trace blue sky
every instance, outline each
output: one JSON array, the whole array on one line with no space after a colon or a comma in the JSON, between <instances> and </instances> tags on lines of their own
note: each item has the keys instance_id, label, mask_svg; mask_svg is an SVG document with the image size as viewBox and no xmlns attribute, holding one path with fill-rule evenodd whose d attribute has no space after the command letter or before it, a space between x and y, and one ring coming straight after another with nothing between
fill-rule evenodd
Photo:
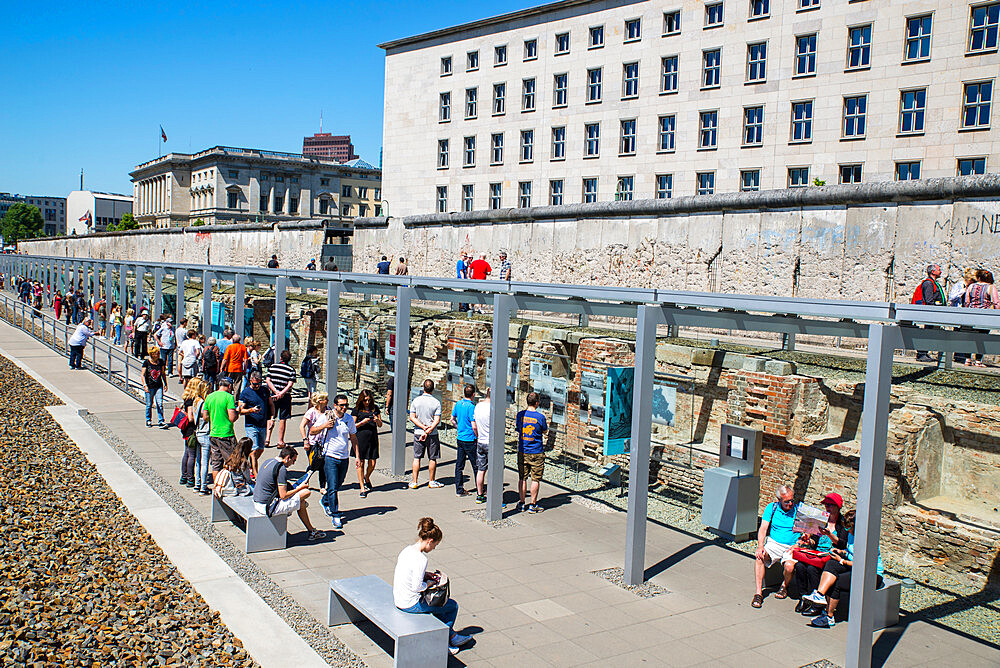
<instances>
[{"instance_id":1,"label":"blue sky","mask_svg":"<svg viewBox=\"0 0 1000 668\"><path fill-rule=\"evenodd\" d=\"M380 42L540 4L529 0L476 3L448 0L415 2L187 3L17 3L0 0L0 12L5 24L0 41L0 191L61 196L78 187L81 167L85 170L85 188L132 194L128 172L136 165L157 156L160 124L169 136L164 151L190 152L221 144L300 153L302 136L318 131L321 109L324 131L351 134L359 155L376 165L381 147L384 62Z\"/></svg>"}]
</instances>

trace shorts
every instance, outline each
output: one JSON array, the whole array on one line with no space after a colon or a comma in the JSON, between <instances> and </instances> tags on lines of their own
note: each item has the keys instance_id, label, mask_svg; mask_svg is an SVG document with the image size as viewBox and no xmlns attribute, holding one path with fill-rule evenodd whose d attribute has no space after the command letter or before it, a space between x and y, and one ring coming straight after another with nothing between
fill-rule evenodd
<instances>
[{"instance_id":1,"label":"shorts","mask_svg":"<svg viewBox=\"0 0 1000 668\"><path fill-rule=\"evenodd\" d=\"M296 511L300 508L301 502L299 494L295 494L287 499L280 499L277 504L272 516L289 515ZM254 502L254 509L262 515L266 515L266 504Z\"/></svg>"},{"instance_id":2,"label":"shorts","mask_svg":"<svg viewBox=\"0 0 1000 668\"><path fill-rule=\"evenodd\" d=\"M414 459L421 459L426 453L429 460L434 461L438 460L440 456L440 441L437 433L426 435L423 440L413 440Z\"/></svg>"},{"instance_id":3,"label":"shorts","mask_svg":"<svg viewBox=\"0 0 1000 668\"><path fill-rule=\"evenodd\" d=\"M519 479L525 480L530 477L533 481L540 482L543 478L545 457L544 453L528 453L518 452L517 459Z\"/></svg>"},{"instance_id":4,"label":"shorts","mask_svg":"<svg viewBox=\"0 0 1000 668\"><path fill-rule=\"evenodd\" d=\"M242 381L243 376L243 372L230 372L226 374L231 380L234 386L238 384Z\"/></svg>"},{"instance_id":5,"label":"shorts","mask_svg":"<svg viewBox=\"0 0 1000 668\"><path fill-rule=\"evenodd\" d=\"M785 563L789 561L793 561L792 554L792 548L795 546L779 544L769 536L767 537L764 547L765 552L769 559L769 564L778 561Z\"/></svg>"},{"instance_id":6,"label":"shorts","mask_svg":"<svg viewBox=\"0 0 1000 668\"><path fill-rule=\"evenodd\" d=\"M292 408L291 394L287 394L279 399L275 399L275 404L276 414L275 418L281 420L286 420L291 418Z\"/></svg>"},{"instance_id":7,"label":"shorts","mask_svg":"<svg viewBox=\"0 0 1000 668\"><path fill-rule=\"evenodd\" d=\"M476 455L475 462L477 471L484 471L488 469L488 444L477 443L476 450Z\"/></svg>"},{"instance_id":8,"label":"shorts","mask_svg":"<svg viewBox=\"0 0 1000 668\"><path fill-rule=\"evenodd\" d=\"M307 390L309 394L314 394L316 391L317 383L317 379L313 378L304 378L303 380L306 386Z\"/></svg>"},{"instance_id":9,"label":"shorts","mask_svg":"<svg viewBox=\"0 0 1000 668\"><path fill-rule=\"evenodd\" d=\"M249 424L245 424L245 432L247 437L253 441L253 451L263 450L265 446L267 428Z\"/></svg>"},{"instance_id":10,"label":"shorts","mask_svg":"<svg viewBox=\"0 0 1000 668\"><path fill-rule=\"evenodd\" d=\"M218 473L223 467L224 463L236 449L237 445L235 436L227 437L210 437L210 454L209 458L211 472Z\"/></svg>"}]
</instances>

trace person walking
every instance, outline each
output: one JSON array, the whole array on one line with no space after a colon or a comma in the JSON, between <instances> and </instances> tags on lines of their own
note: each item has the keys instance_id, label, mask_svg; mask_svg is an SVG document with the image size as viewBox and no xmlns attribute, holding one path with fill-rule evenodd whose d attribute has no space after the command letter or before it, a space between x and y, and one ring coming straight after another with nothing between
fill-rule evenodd
<instances>
[{"instance_id":1,"label":"person walking","mask_svg":"<svg viewBox=\"0 0 1000 668\"><path fill-rule=\"evenodd\" d=\"M199 386L190 381L184 387L181 399L184 412L188 422L182 433L185 447L181 463L181 476L179 484L195 489L200 487L196 469L200 451L197 435L197 423L195 410L196 403L200 403L203 397L199 397Z\"/></svg>"},{"instance_id":2,"label":"person walking","mask_svg":"<svg viewBox=\"0 0 1000 668\"><path fill-rule=\"evenodd\" d=\"M376 273L382 275L389 275L390 271L390 263L387 258L384 254L381 258L380 262L377 263L376 268Z\"/></svg>"},{"instance_id":3,"label":"person walking","mask_svg":"<svg viewBox=\"0 0 1000 668\"><path fill-rule=\"evenodd\" d=\"M307 350L306 356L304 357L300 366L300 375L306 385L307 393L307 405L312 405L312 398L316 390L317 382L317 376L319 371L318 350L317 346L310 346Z\"/></svg>"},{"instance_id":4,"label":"person walking","mask_svg":"<svg viewBox=\"0 0 1000 668\"><path fill-rule=\"evenodd\" d=\"M360 493L361 498L366 498L367 494L373 489L370 478L375 468L379 454L378 431L383 425L379 408L375 403L372 391L364 388L360 393L352 414L355 421L357 441L356 467L359 481Z\"/></svg>"},{"instance_id":5,"label":"person walking","mask_svg":"<svg viewBox=\"0 0 1000 668\"><path fill-rule=\"evenodd\" d=\"M235 400L231 392L232 384L228 378L223 377L219 379L219 389L207 396L202 411L203 417L209 421L210 425L209 439L210 443L209 463L214 480L225 462L236 448L235 430L233 426L239 416L236 407Z\"/></svg>"},{"instance_id":6,"label":"person walking","mask_svg":"<svg viewBox=\"0 0 1000 668\"><path fill-rule=\"evenodd\" d=\"M222 373L228 376L232 381L234 389L234 395L239 396L243 386L243 381L244 371L247 360L247 351L241 340L240 334L232 334L232 341L226 348L223 354L221 365Z\"/></svg>"},{"instance_id":7,"label":"person walking","mask_svg":"<svg viewBox=\"0 0 1000 668\"><path fill-rule=\"evenodd\" d=\"M68 345L70 349L69 360L69 368L81 370L84 369L83 362L84 351L86 344L90 337L94 335L93 324L93 320L88 317L83 320L76 328L73 334L68 341Z\"/></svg>"},{"instance_id":8,"label":"person walking","mask_svg":"<svg viewBox=\"0 0 1000 668\"><path fill-rule=\"evenodd\" d=\"M120 305L115 302L112 306L110 316L110 325L112 328L114 345L121 345L123 332L123 319Z\"/></svg>"},{"instance_id":9,"label":"person walking","mask_svg":"<svg viewBox=\"0 0 1000 668\"><path fill-rule=\"evenodd\" d=\"M423 393L412 400L410 410L409 419L414 424L412 480L409 484L409 489L417 489L421 460L426 453L428 461L429 488L442 488L443 484L435 480L437 460L440 456L440 443L437 431L441 418L441 402L433 396L434 382L427 378L423 384Z\"/></svg>"},{"instance_id":10,"label":"person walking","mask_svg":"<svg viewBox=\"0 0 1000 668\"><path fill-rule=\"evenodd\" d=\"M322 448L326 478L326 492L321 501L327 514L331 517L334 529L343 529L343 519L339 507L338 493L345 481L351 450L357 455L358 449L357 428L353 417L347 413L348 401L345 394L337 394L334 400L333 410L329 411L320 418L308 432L313 435L325 432Z\"/></svg>"},{"instance_id":11,"label":"person walking","mask_svg":"<svg viewBox=\"0 0 1000 668\"><path fill-rule=\"evenodd\" d=\"M259 373L254 371L249 374L248 384L242 391L238 398L238 412L245 417L244 427L246 436L253 442L250 466L252 472L256 476L263 451L268 444L267 439L268 425L275 411L273 401L267 387L263 383Z\"/></svg>"},{"instance_id":12,"label":"person walking","mask_svg":"<svg viewBox=\"0 0 1000 668\"><path fill-rule=\"evenodd\" d=\"M539 513L542 509L537 505L540 484L543 478L545 457L542 436L547 430L547 423L543 414L537 411L540 396L535 392L530 392L526 398L527 408L517 413L516 420L516 430L518 438L518 450L517 461L519 480L519 502L516 510L523 509L530 513ZM526 494L529 476L531 480L530 487L530 503L526 505Z\"/></svg>"},{"instance_id":13,"label":"person walking","mask_svg":"<svg viewBox=\"0 0 1000 668\"><path fill-rule=\"evenodd\" d=\"M212 479L209 470L210 442L210 432L211 426L209 420L204 417L204 403L210 389L203 379L196 377L190 377L185 388L185 396L190 397L191 401L190 405L185 401L185 406L189 420L195 427L195 434L198 444L195 454L194 473L194 491L207 495L211 493Z\"/></svg>"},{"instance_id":14,"label":"person walking","mask_svg":"<svg viewBox=\"0 0 1000 668\"><path fill-rule=\"evenodd\" d=\"M187 333L188 333L187 318L182 316L175 330L175 340L177 348L175 349L176 359L177 376L181 377L183 357L183 353L180 349L181 344L188 338Z\"/></svg>"},{"instance_id":15,"label":"person walking","mask_svg":"<svg viewBox=\"0 0 1000 668\"><path fill-rule=\"evenodd\" d=\"M205 344L202 351L201 360L202 376L212 389L217 388L217 381L219 377L219 368L222 356L214 337L209 337Z\"/></svg>"},{"instance_id":16,"label":"person walking","mask_svg":"<svg viewBox=\"0 0 1000 668\"><path fill-rule=\"evenodd\" d=\"M89 301L81 286L75 293L74 323L82 322L83 318L87 316Z\"/></svg>"},{"instance_id":17,"label":"person walking","mask_svg":"<svg viewBox=\"0 0 1000 668\"><path fill-rule=\"evenodd\" d=\"M320 488L325 491L326 483L325 471L321 461L317 467L314 462L322 459L322 444L324 437L323 433L311 434L310 430L326 413L328 409L329 399L327 392L318 392L313 395L312 402L300 422L300 431L303 441L303 445L309 457L310 467L318 470Z\"/></svg>"},{"instance_id":18,"label":"person walking","mask_svg":"<svg viewBox=\"0 0 1000 668\"><path fill-rule=\"evenodd\" d=\"M409 273L405 258L401 256L399 258L395 272L395 275L408 275Z\"/></svg>"},{"instance_id":19,"label":"person walking","mask_svg":"<svg viewBox=\"0 0 1000 668\"><path fill-rule=\"evenodd\" d=\"M197 338L197 332L193 329L185 331L183 340L178 347L178 351L181 357L178 372L182 378L191 378L197 375L198 364L201 358L203 351L201 346Z\"/></svg>"},{"instance_id":20,"label":"person walking","mask_svg":"<svg viewBox=\"0 0 1000 668\"><path fill-rule=\"evenodd\" d=\"M491 412L491 388L487 387L485 397L475 405L473 416L473 428L476 434L476 445L475 474L477 494L475 501L479 504L486 503L485 486L485 478L488 467L489 441Z\"/></svg>"},{"instance_id":21,"label":"person walking","mask_svg":"<svg viewBox=\"0 0 1000 668\"><path fill-rule=\"evenodd\" d=\"M168 375L173 375L174 365L174 354L177 344L175 330L169 315L163 315L156 331L154 335L154 339L160 348L161 356L165 362Z\"/></svg>"},{"instance_id":22,"label":"person walking","mask_svg":"<svg viewBox=\"0 0 1000 668\"><path fill-rule=\"evenodd\" d=\"M53 306L55 314L55 320L59 322L62 310L62 296L60 292L56 290L53 302Z\"/></svg>"},{"instance_id":23,"label":"person walking","mask_svg":"<svg viewBox=\"0 0 1000 668\"><path fill-rule=\"evenodd\" d=\"M267 261L266 267L270 269L275 269L279 268L279 263L276 254L273 254L268 262Z\"/></svg>"},{"instance_id":24,"label":"person walking","mask_svg":"<svg viewBox=\"0 0 1000 668\"><path fill-rule=\"evenodd\" d=\"M939 264L929 264L926 269L926 277L917 288L911 298L911 304L918 304L944 306L947 302L944 290L939 282L942 272ZM920 362L935 362L926 351L917 350L916 360Z\"/></svg>"},{"instance_id":25,"label":"person walking","mask_svg":"<svg viewBox=\"0 0 1000 668\"><path fill-rule=\"evenodd\" d=\"M500 280L509 281L511 280L512 272L512 266L510 262L507 258L507 254L505 251L501 250L499 254L500 265L499 278Z\"/></svg>"},{"instance_id":26,"label":"person walking","mask_svg":"<svg viewBox=\"0 0 1000 668\"><path fill-rule=\"evenodd\" d=\"M976 270L975 282L969 286L965 293L964 304L967 308L990 309L996 309L1000 303L1000 297L994 284L994 278L990 271L983 269ZM972 355L965 361L965 365L981 367L985 366L981 356Z\"/></svg>"},{"instance_id":27,"label":"person walking","mask_svg":"<svg viewBox=\"0 0 1000 668\"><path fill-rule=\"evenodd\" d=\"M454 405L451 417L452 423L456 428L456 449L455 476L456 495L462 497L470 494L464 487L464 471L466 460L470 462L473 472L473 480L475 480L478 473L476 451L476 430L474 417L475 405L472 400L475 394L475 387L471 384L465 384L463 391L465 397Z\"/></svg>"},{"instance_id":28,"label":"person walking","mask_svg":"<svg viewBox=\"0 0 1000 668\"><path fill-rule=\"evenodd\" d=\"M469 278L469 257L467 253L461 252L456 263L455 274L455 278L459 280L465 280ZM469 310L469 304L465 303L458 303L458 312L465 312Z\"/></svg>"},{"instance_id":29,"label":"person walking","mask_svg":"<svg viewBox=\"0 0 1000 668\"><path fill-rule=\"evenodd\" d=\"M158 419L158 427L162 428L165 426L163 412L163 396L168 386L166 376L165 362L161 359L159 349L154 346L148 350L143 362L142 368L145 391L145 410L146 426L151 427L152 408L155 403Z\"/></svg>"},{"instance_id":30,"label":"person walking","mask_svg":"<svg viewBox=\"0 0 1000 668\"><path fill-rule=\"evenodd\" d=\"M274 423L278 422L278 435L277 448L286 446L285 437L287 419L291 419L292 407L291 391L296 378L295 371L289 363L291 359L291 353L288 349L281 351L280 362L270 365L266 382L274 400L275 410L275 417L269 426L268 437L269 442Z\"/></svg>"},{"instance_id":31,"label":"person walking","mask_svg":"<svg viewBox=\"0 0 1000 668\"><path fill-rule=\"evenodd\" d=\"M123 321L124 331L124 338L122 342L123 348L128 349L133 339L134 325L135 316L133 308L127 308L126 315Z\"/></svg>"}]
</instances>

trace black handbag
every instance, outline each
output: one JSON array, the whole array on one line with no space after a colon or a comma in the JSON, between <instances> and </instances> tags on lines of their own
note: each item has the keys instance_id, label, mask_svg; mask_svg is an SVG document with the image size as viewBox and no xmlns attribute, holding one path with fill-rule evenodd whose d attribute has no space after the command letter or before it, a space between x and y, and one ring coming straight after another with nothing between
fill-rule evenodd
<instances>
[{"instance_id":1,"label":"black handbag","mask_svg":"<svg viewBox=\"0 0 1000 668\"><path fill-rule=\"evenodd\" d=\"M422 593L422 598L424 603L429 606L436 607L444 606L450 597L450 580L446 579L444 583L430 586Z\"/></svg>"}]
</instances>

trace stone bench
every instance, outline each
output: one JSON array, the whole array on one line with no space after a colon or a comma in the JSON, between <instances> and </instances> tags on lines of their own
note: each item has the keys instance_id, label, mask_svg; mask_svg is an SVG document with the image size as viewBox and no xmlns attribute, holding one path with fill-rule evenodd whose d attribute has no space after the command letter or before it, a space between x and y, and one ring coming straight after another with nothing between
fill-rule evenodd
<instances>
[{"instance_id":1,"label":"stone bench","mask_svg":"<svg viewBox=\"0 0 1000 668\"><path fill-rule=\"evenodd\" d=\"M879 630L896 625L899 620L899 610L901 591L901 582L883 575L883 586L876 589L870 600L870 605L874 606L874 629ZM774 563L765 570L764 587L775 588L779 587L782 581L782 569L780 563ZM837 621L846 621L849 605L849 596L842 598L834 615Z\"/></svg>"},{"instance_id":2,"label":"stone bench","mask_svg":"<svg viewBox=\"0 0 1000 668\"><path fill-rule=\"evenodd\" d=\"M448 649L449 631L448 626L430 614L416 614L404 612L395 607L391 586L375 575L357 577L330 581L328 622L330 626L369 621L377 626L394 641L394 666L401 668L406 667L447 666L449 653Z\"/></svg>"},{"instance_id":3,"label":"stone bench","mask_svg":"<svg viewBox=\"0 0 1000 668\"><path fill-rule=\"evenodd\" d=\"M254 507L252 497L244 496L228 496L220 498L212 494L211 522L232 521L237 525L236 516L240 518L245 528L245 552L250 553L285 549L287 545L287 515L268 516L258 512Z\"/></svg>"}]
</instances>

